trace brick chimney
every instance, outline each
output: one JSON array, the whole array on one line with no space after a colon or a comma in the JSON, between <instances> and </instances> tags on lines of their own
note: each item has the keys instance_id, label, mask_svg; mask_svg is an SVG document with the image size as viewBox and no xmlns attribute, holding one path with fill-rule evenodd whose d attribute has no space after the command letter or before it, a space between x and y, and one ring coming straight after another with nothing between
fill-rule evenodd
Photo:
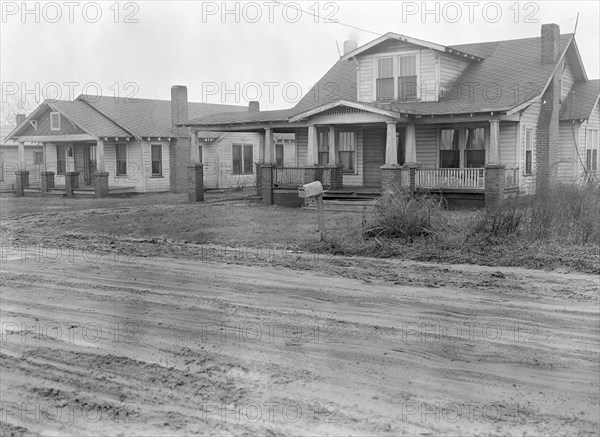
<instances>
[{"instance_id":1,"label":"brick chimney","mask_svg":"<svg viewBox=\"0 0 600 437\"><path fill-rule=\"evenodd\" d=\"M553 64L558 56L560 48L560 27L556 24L553 23L549 24L543 24L541 28L541 64Z\"/></svg>"},{"instance_id":2,"label":"brick chimney","mask_svg":"<svg viewBox=\"0 0 600 437\"><path fill-rule=\"evenodd\" d=\"M26 114L16 114L16 122L17 126L18 126L24 122L26 118Z\"/></svg>"},{"instance_id":3,"label":"brick chimney","mask_svg":"<svg viewBox=\"0 0 600 437\"><path fill-rule=\"evenodd\" d=\"M188 104L187 87L180 85L175 85L171 87L171 106L172 124L174 127L176 123L188 121Z\"/></svg>"},{"instance_id":4,"label":"brick chimney","mask_svg":"<svg viewBox=\"0 0 600 437\"><path fill-rule=\"evenodd\" d=\"M251 112L259 112L260 110L260 103L257 101L250 101L249 104L248 110Z\"/></svg>"}]
</instances>

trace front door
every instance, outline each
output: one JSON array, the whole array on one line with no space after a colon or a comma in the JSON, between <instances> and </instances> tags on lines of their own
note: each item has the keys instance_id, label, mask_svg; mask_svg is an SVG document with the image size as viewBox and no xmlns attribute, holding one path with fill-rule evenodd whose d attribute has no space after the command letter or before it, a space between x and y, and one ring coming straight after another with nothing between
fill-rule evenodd
<instances>
[{"instance_id":1,"label":"front door","mask_svg":"<svg viewBox=\"0 0 600 437\"><path fill-rule=\"evenodd\" d=\"M90 150L89 146L85 145L74 145L74 157L75 171L79 173L79 181L80 185L91 185L90 174Z\"/></svg>"},{"instance_id":2,"label":"front door","mask_svg":"<svg viewBox=\"0 0 600 437\"><path fill-rule=\"evenodd\" d=\"M382 128L365 128L363 131L363 173L364 171L363 185L366 187L380 188L382 186L381 167L384 163L386 134L386 130Z\"/></svg>"}]
</instances>

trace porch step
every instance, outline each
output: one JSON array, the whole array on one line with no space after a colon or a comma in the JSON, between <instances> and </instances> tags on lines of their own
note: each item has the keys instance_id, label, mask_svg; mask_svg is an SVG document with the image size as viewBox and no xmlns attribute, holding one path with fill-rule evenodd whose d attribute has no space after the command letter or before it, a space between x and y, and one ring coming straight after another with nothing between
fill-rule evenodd
<instances>
[{"instance_id":1,"label":"porch step","mask_svg":"<svg viewBox=\"0 0 600 437\"><path fill-rule=\"evenodd\" d=\"M323 203L324 211L335 212L356 212L360 213L372 211L376 203L376 199L338 200L324 200ZM302 208L306 210L315 210L317 209L315 201L311 201L308 205Z\"/></svg>"}]
</instances>

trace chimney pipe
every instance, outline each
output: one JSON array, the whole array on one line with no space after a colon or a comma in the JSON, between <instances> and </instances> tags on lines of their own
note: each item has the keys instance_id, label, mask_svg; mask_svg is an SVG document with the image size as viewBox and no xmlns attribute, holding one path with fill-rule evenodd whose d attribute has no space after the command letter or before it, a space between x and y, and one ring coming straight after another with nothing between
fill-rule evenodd
<instances>
[{"instance_id":1,"label":"chimney pipe","mask_svg":"<svg viewBox=\"0 0 600 437\"><path fill-rule=\"evenodd\" d=\"M249 103L248 110L251 112L259 112L260 110L260 105L259 101L250 101Z\"/></svg>"},{"instance_id":2,"label":"chimney pipe","mask_svg":"<svg viewBox=\"0 0 600 437\"><path fill-rule=\"evenodd\" d=\"M171 87L171 105L172 125L175 126L174 124L188 121L188 102L187 87L180 85L175 85Z\"/></svg>"},{"instance_id":3,"label":"chimney pipe","mask_svg":"<svg viewBox=\"0 0 600 437\"><path fill-rule=\"evenodd\" d=\"M353 40L346 40L345 42L344 40L343 51L344 56L357 48L357 41Z\"/></svg>"},{"instance_id":4,"label":"chimney pipe","mask_svg":"<svg viewBox=\"0 0 600 437\"><path fill-rule=\"evenodd\" d=\"M543 24L541 28L541 64L554 64L555 61L559 54L560 46L560 27L556 24L553 23L549 24Z\"/></svg>"},{"instance_id":5,"label":"chimney pipe","mask_svg":"<svg viewBox=\"0 0 600 437\"><path fill-rule=\"evenodd\" d=\"M26 114L16 114L16 122L17 126L21 125L25 120L26 118Z\"/></svg>"}]
</instances>

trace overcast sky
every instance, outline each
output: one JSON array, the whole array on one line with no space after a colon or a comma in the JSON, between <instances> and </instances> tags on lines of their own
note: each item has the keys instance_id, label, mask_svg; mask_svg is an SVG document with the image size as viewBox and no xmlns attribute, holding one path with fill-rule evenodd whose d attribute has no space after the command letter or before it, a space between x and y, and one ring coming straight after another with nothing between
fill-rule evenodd
<instances>
[{"instance_id":1,"label":"overcast sky","mask_svg":"<svg viewBox=\"0 0 600 437\"><path fill-rule=\"evenodd\" d=\"M302 1L284 6L287 2L227 2L172 1L100 2L29 2L23 11L22 2L2 1L1 70L3 101L10 97L33 99L56 98L71 99L83 92L112 96L169 99L171 84L187 85L190 101L221 102L245 104L258 96L263 110L291 107L337 60L344 40L354 39L361 45L389 31L445 45L540 36L541 23L558 23L562 33L574 32L576 14L580 13L576 39L589 79L599 78L599 1L477 2L428 2L426 14L421 2L399 1L342 1L328 2ZM304 11L298 13L296 4Z\"/></svg>"}]
</instances>

